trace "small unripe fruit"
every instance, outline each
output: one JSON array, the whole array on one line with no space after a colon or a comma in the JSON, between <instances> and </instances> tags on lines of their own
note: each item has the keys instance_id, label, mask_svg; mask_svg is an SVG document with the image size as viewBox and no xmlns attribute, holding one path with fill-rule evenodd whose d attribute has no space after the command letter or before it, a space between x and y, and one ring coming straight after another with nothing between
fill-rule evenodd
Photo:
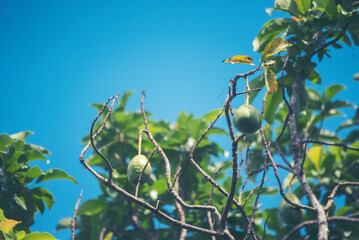
<instances>
[{"instance_id":1,"label":"small unripe fruit","mask_svg":"<svg viewBox=\"0 0 359 240\"><path fill-rule=\"evenodd\" d=\"M254 133L255 132L261 127L262 119L261 115L257 109L252 106L248 104L243 104L245 105L240 106L233 116L233 120L235 128L239 131L246 134Z\"/></svg>"},{"instance_id":2,"label":"small unripe fruit","mask_svg":"<svg viewBox=\"0 0 359 240\"><path fill-rule=\"evenodd\" d=\"M137 185L138 180L140 175L143 171L143 176L142 174L141 181L142 183L147 181L151 178L150 177L152 171L150 163L146 164L148 161L147 157L143 155L137 155L133 158L132 158L128 166L127 170L127 174L129 182L133 185ZM146 168L144 171L143 170L146 166Z\"/></svg>"},{"instance_id":3,"label":"small unripe fruit","mask_svg":"<svg viewBox=\"0 0 359 240\"><path fill-rule=\"evenodd\" d=\"M285 224L290 225L296 225L300 223L302 219L303 214L303 210L290 204L286 202L284 198L283 198L280 203L279 208L279 213L282 220ZM291 201L297 204L300 204L300 201L295 194L291 193L287 193L285 196Z\"/></svg>"}]
</instances>

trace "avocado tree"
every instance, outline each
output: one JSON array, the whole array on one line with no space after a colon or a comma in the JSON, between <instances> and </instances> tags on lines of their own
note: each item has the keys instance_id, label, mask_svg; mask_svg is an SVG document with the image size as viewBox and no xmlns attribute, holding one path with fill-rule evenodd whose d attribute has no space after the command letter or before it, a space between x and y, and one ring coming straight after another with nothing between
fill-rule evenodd
<instances>
[{"instance_id":1,"label":"avocado tree","mask_svg":"<svg viewBox=\"0 0 359 240\"><path fill-rule=\"evenodd\" d=\"M47 189L39 184L47 181L61 179L69 180L75 183L78 183L73 177L68 175L65 171L58 169L49 169L44 172L34 162L38 160L43 161L48 161L46 156L51 154L48 150L40 146L24 142L26 138L34 133L26 131L10 135L4 133L0 135L0 229L0 240L34 240L38 239L49 240L56 240L51 234L47 233L31 232L30 227L35 223L35 219L37 212L44 213L45 207L50 210L55 202L53 194Z\"/></svg>"},{"instance_id":2,"label":"avocado tree","mask_svg":"<svg viewBox=\"0 0 359 240\"><path fill-rule=\"evenodd\" d=\"M258 67L250 56L236 55L222 62L252 64L254 69L246 73L238 74L229 80L227 96L221 109L212 111L199 118L181 112L175 124L171 124L166 121L153 121L144 106L145 91L141 99L141 111L127 113L126 104L131 93L124 94L109 98L105 104L93 104L99 111L91 126L90 134L83 139L86 145L80 155L80 163L99 180L102 192L98 199L93 199L83 202L77 212L77 239L302 239L359 239L359 139L358 125L359 111L356 104L335 99L336 94L345 89L343 85L327 86L315 68L325 56L329 56L331 48L341 48L340 44L359 45L359 3L355 1L285 0L276 0L273 9L266 9L269 14L275 11L284 11L292 17L274 19L265 24L253 42L254 50L262 53ZM341 108L353 109L356 113L352 118L326 129L323 124L327 119L342 116ZM259 202L264 195L281 196L276 208L263 208ZM230 154L212 140L211 135L224 135L230 139ZM260 92L264 92L262 108L258 110L250 105ZM305 85L309 82L323 85L323 94ZM70 228L71 217L59 222L58 229ZM245 101L239 109L231 109L241 95L245 95ZM265 187L267 178L277 182L275 187ZM219 118L225 119L226 129L217 127ZM90 147L95 154L85 159L85 153ZM344 204L337 201L344 198ZM244 86L245 91L237 91ZM345 128L347 135L341 133Z\"/></svg>"}]
</instances>

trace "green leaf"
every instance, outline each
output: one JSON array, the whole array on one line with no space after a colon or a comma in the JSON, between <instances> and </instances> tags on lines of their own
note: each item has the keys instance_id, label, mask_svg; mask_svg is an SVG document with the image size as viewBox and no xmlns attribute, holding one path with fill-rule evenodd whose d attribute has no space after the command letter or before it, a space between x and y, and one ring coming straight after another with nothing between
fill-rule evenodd
<instances>
[{"instance_id":1,"label":"green leaf","mask_svg":"<svg viewBox=\"0 0 359 240\"><path fill-rule=\"evenodd\" d=\"M265 24L264 25L253 42L253 50L259 52L263 51L266 45L274 39L280 34L286 31L287 31L288 27L291 26L297 26L298 24L294 20L289 18L285 19L284 18L280 18L278 19L274 19L269 21Z\"/></svg>"},{"instance_id":2,"label":"green leaf","mask_svg":"<svg viewBox=\"0 0 359 240\"><path fill-rule=\"evenodd\" d=\"M125 107L129 98L133 93L133 91L129 91L125 93L124 93L121 98L120 102L122 106L119 107L122 108L123 108L124 105Z\"/></svg>"},{"instance_id":3,"label":"green leaf","mask_svg":"<svg viewBox=\"0 0 359 240\"><path fill-rule=\"evenodd\" d=\"M331 86L330 86L325 89L323 94L323 98L325 102L327 102L331 101L331 100L336 94L345 89L345 86L343 85L336 84Z\"/></svg>"},{"instance_id":4,"label":"green leaf","mask_svg":"<svg viewBox=\"0 0 359 240\"><path fill-rule=\"evenodd\" d=\"M36 182L37 183L45 181L47 181L55 179L64 179L69 180L77 184L77 180L73 177L69 175L64 171L59 169L49 169L49 170L45 172L42 176L40 176Z\"/></svg>"},{"instance_id":5,"label":"green leaf","mask_svg":"<svg viewBox=\"0 0 359 240\"><path fill-rule=\"evenodd\" d=\"M105 205L103 200L95 199L91 199L86 201L79 207L77 214L78 216L85 215L89 215L89 216L98 214L99 213L104 210Z\"/></svg>"},{"instance_id":6,"label":"green leaf","mask_svg":"<svg viewBox=\"0 0 359 240\"><path fill-rule=\"evenodd\" d=\"M13 139L19 139L24 141L27 137L35 133L31 132L32 131L22 131L24 132L20 132L15 134L13 134L9 136Z\"/></svg>"},{"instance_id":7,"label":"green leaf","mask_svg":"<svg viewBox=\"0 0 359 240\"><path fill-rule=\"evenodd\" d=\"M26 158L28 162L36 160L45 160L46 162L47 158L39 151L35 150L29 150L31 151L26 151L25 154Z\"/></svg>"},{"instance_id":8,"label":"green leaf","mask_svg":"<svg viewBox=\"0 0 359 240\"><path fill-rule=\"evenodd\" d=\"M253 79L249 82L250 89L263 88L265 85L264 74L262 74ZM259 91L251 92L251 93L249 97L249 103L251 104L259 92Z\"/></svg>"},{"instance_id":9,"label":"green leaf","mask_svg":"<svg viewBox=\"0 0 359 240\"><path fill-rule=\"evenodd\" d=\"M283 100L282 92L282 88L280 86L278 90L274 94L270 94L267 98L265 104L264 113L263 118L270 124L272 124L279 105Z\"/></svg>"},{"instance_id":10,"label":"green leaf","mask_svg":"<svg viewBox=\"0 0 359 240\"><path fill-rule=\"evenodd\" d=\"M33 232L31 233L26 235L22 240L56 240L56 238L55 238L50 234L45 232L43 233L37 232Z\"/></svg>"},{"instance_id":11,"label":"green leaf","mask_svg":"<svg viewBox=\"0 0 359 240\"><path fill-rule=\"evenodd\" d=\"M6 149L6 145L11 144L13 141L11 137L9 135L5 134L1 134L0 137L0 151L5 151Z\"/></svg>"},{"instance_id":12,"label":"green leaf","mask_svg":"<svg viewBox=\"0 0 359 240\"><path fill-rule=\"evenodd\" d=\"M275 0L274 10L278 10L287 12L293 16L298 16L298 7L295 1L289 0Z\"/></svg>"},{"instance_id":13,"label":"green leaf","mask_svg":"<svg viewBox=\"0 0 359 240\"><path fill-rule=\"evenodd\" d=\"M316 110L321 110L322 102L322 98L319 93L315 90L311 88L307 88L308 98L308 104L309 108Z\"/></svg>"},{"instance_id":14,"label":"green leaf","mask_svg":"<svg viewBox=\"0 0 359 240\"><path fill-rule=\"evenodd\" d=\"M285 189L289 188L289 184L291 183L291 187L292 186L298 182L298 180L295 176L293 180L292 181L293 176L292 172L291 174L290 172L284 180L284 185L283 185Z\"/></svg>"},{"instance_id":15,"label":"green leaf","mask_svg":"<svg viewBox=\"0 0 359 240\"><path fill-rule=\"evenodd\" d=\"M295 0L296 4L297 4L298 10L301 14L305 14L310 8L310 7L312 0Z\"/></svg>"},{"instance_id":16,"label":"green leaf","mask_svg":"<svg viewBox=\"0 0 359 240\"><path fill-rule=\"evenodd\" d=\"M32 188L31 192L33 195L33 196L38 198L44 201L46 205L49 210L51 209L55 201L54 197L50 191L42 187L37 187L33 189Z\"/></svg>"},{"instance_id":17,"label":"green leaf","mask_svg":"<svg viewBox=\"0 0 359 240\"><path fill-rule=\"evenodd\" d=\"M314 83L317 84L319 84L320 86L321 82L321 77L317 71L313 68L310 73L308 77L308 81L309 80Z\"/></svg>"},{"instance_id":18,"label":"green leaf","mask_svg":"<svg viewBox=\"0 0 359 240\"><path fill-rule=\"evenodd\" d=\"M71 228L71 224L72 218L68 217L69 218L65 218L61 219L56 227L55 231L57 231L65 229L69 229Z\"/></svg>"},{"instance_id":19,"label":"green leaf","mask_svg":"<svg viewBox=\"0 0 359 240\"><path fill-rule=\"evenodd\" d=\"M292 46L292 45L282 38L278 38L280 37L276 38L268 44L266 46L262 53L261 58L262 63L265 59L278 53L284 51L286 51L288 47Z\"/></svg>"},{"instance_id":20,"label":"green leaf","mask_svg":"<svg viewBox=\"0 0 359 240\"><path fill-rule=\"evenodd\" d=\"M264 68L264 72L265 82L267 88L267 92L270 94L272 94L276 92L278 87L278 84L276 80L276 76L274 72L270 69L266 68Z\"/></svg>"},{"instance_id":21,"label":"green leaf","mask_svg":"<svg viewBox=\"0 0 359 240\"><path fill-rule=\"evenodd\" d=\"M331 16L336 16L337 14L337 5L335 1L336 0L313 0L313 10L319 10L326 13Z\"/></svg>"},{"instance_id":22,"label":"green leaf","mask_svg":"<svg viewBox=\"0 0 359 240\"><path fill-rule=\"evenodd\" d=\"M24 151L32 151L30 150L38 151L45 155L51 155L51 152L50 152L46 149L43 147L37 145L31 144L25 144L23 150Z\"/></svg>"},{"instance_id":23,"label":"green leaf","mask_svg":"<svg viewBox=\"0 0 359 240\"><path fill-rule=\"evenodd\" d=\"M221 109L216 109L214 110L213 110L207 113L200 118L204 120L205 120L206 123L208 123L214 120L219 113ZM221 115L222 117L224 114L224 110Z\"/></svg>"},{"instance_id":24,"label":"green leaf","mask_svg":"<svg viewBox=\"0 0 359 240\"><path fill-rule=\"evenodd\" d=\"M26 174L26 177L28 181L31 181L36 178L43 174L42 170L37 166L33 167L32 167L29 169L28 170Z\"/></svg>"}]
</instances>

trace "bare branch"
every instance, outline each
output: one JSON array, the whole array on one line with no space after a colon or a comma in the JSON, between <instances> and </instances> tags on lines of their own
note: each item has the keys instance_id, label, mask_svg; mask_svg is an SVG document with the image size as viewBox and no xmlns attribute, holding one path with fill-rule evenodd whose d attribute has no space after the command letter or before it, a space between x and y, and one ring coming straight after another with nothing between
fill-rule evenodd
<instances>
[{"instance_id":1,"label":"bare branch","mask_svg":"<svg viewBox=\"0 0 359 240\"><path fill-rule=\"evenodd\" d=\"M296 226L286 235L282 238L282 240L286 240L290 238L290 236L294 234L294 233L300 229L305 226L314 224L318 224L318 221L316 220L309 220L304 222L303 222ZM328 223L330 221L345 221L359 223L359 218L340 217L328 217L327 219Z\"/></svg>"},{"instance_id":2,"label":"bare branch","mask_svg":"<svg viewBox=\"0 0 359 240\"><path fill-rule=\"evenodd\" d=\"M106 107L108 103L113 97L111 98L109 98L100 112L96 117L93 122L91 126L90 135L90 141L93 148L96 153L103 159L104 159L109 169L109 181L112 181L112 175L113 169L111 164L107 158L98 150L94 143L93 129L96 122L99 117L102 113L103 111ZM121 93L119 93L114 99L105 118L103 123L98 131L100 133L103 129L107 120L110 115L113 108L114 104L119 97L120 97Z\"/></svg>"},{"instance_id":3,"label":"bare branch","mask_svg":"<svg viewBox=\"0 0 359 240\"><path fill-rule=\"evenodd\" d=\"M344 182L339 184L334 187L331 193L328 197L328 201L325 207L324 208L325 211L328 211L330 207L331 207L334 202L334 200L333 200L336 193L339 187L344 186L359 186L359 182Z\"/></svg>"},{"instance_id":4,"label":"bare branch","mask_svg":"<svg viewBox=\"0 0 359 240\"><path fill-rule=\"evenodd\" d=\"M347 145L347 144L342 143L328 142L321 141L315 140L308 140L304 141L301 141L302 145L304 143L313 143L325 145L334 146L343 147L344 149L348 149L356 151L359 151L359 148L352 147Z\"/></svg>"},{"instance_id":5,"label":"bare branch","mask_svg":"<svg viewBox=\"0 0 359 240\"><path fill-rule=\"evenodd\" d=\"M82 197L83 191L82 189L78 198L74 209L74 213L71 221L71 240L75 240L75 230L76 216L79 205L80 202Z\"/></svg>"}]
</instances>

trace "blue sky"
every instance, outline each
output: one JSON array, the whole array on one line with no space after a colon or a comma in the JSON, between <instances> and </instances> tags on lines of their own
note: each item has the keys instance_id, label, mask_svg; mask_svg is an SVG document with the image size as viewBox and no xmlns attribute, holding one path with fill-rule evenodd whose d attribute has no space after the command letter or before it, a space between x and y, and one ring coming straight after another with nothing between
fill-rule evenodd
<instances>
[{"instance_id":1,"label":"blue sky","mask_svg":"<svg viewBox=\"0 0 359 240\"><path fill-rule=\"evenodd\" d=\"M251 70L252 66L223 64L222 60L238 54L250 55L257 64L260 58L258 53L253 52L252 41L265 22L279 15L268 16L264 9L273 6L273 1L260 0L255 1L88 1L56 1L40 0L36 1L0 1L0 108L2 112L0 120L0 133L10 134L26 130L36 132L27 141L46 147L52 152L50 164L38 163L44 168L61 168L79 180L78 186L68 181L49 182L45 184L55 196L56 202L51 211L37 217L37 223L32 227L32 231L47 231L60 239L69 239L70 233L66 231L53 232L59 219L72 215L74 206L81 189L84 189L84 199L96 197L100 190L93 177L81 167L78 157L82 147L80 140L88 133L91 122L97 113L90 103L106 101L108 97L118 93L131 90L136 91L128 106L130 111L138 109L141 91L146 88L147 94L145 107L154 114L154 119L164 119L174 122L180 111L192 112L199 116L222 105L228 81L236 74ZM338 82L345 83L349 88L338 96L355 102L358 83L352 81L354 73L359 71L359 48L346 48L333 52L333 58L324 60L318 68L323 80L322 87Z\"/></svg>"}]
</instances>

